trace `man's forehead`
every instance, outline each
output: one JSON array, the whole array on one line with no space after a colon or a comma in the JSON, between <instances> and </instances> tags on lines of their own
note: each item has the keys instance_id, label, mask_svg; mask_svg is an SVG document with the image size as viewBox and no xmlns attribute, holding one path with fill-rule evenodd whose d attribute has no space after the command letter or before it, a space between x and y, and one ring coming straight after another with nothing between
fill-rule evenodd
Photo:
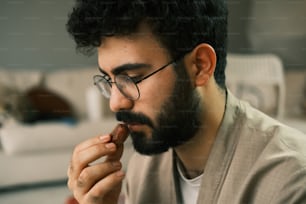
<instances>
[{"instance_id":1,"label":"man's forehead","mask_svg":"<svg viewBox=\"0 0 306 204\"><path fill-rule=\"evenodd\" d=\"M128 35L124 35L106 37L102 38L101 44L99 48L110 50L117 47L123 52L131 52L132 49L138 48L142 51L150 50L155 51L164 52L166 51L164 47L158 39L151 31L150 27L145 23L141 23L139 26L137 31Z\"/></svg>"},{"instance_id":2,"label":"man's forehead","mask_svg":"<svg viewBox=\"0 0 306 204\"><path fill-rule=\"evenodd\" d=\"M151 64L148 62L152 62L164 58L168 58L168 52L163 48L160 45L157 41L150 39L145 38L141 39L134 39L122 37L108 37L98 48L98 62L100 67L104 70L109 70L115 67L122 66L120 65L127 64L144 63Z\"/></svg>"}]
</instances>

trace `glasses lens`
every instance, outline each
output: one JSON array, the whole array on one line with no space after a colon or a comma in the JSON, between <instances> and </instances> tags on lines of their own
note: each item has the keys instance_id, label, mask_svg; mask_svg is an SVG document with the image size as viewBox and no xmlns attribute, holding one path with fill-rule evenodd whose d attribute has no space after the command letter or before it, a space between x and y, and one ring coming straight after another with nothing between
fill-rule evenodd
<instances>
[{"instance_id":1,"label":"glasses lens","mask_svg":"<svg viewBox=\"0 0 306 204\"><path fill-rule=\"evenodd\" d=\"M132 100L137 100L139 97L139 91L137 86L134 82L129 76L125 75L117 75L116 78L116 83L117 87L124 96Z\"/></svg>"},{"instance_id":2,"label":"glasses lens","mask_svg":"<svg viewBox=\"0 0 306 204\"><path fill-rule=\"evenodd\" d=\"M107 98L110 98L111 92L111 86L109 82L103 77L99 75L95 75L93 79L94 79L94 85L96 85L99 90L102 94L104 96Z\"/></svg>"}]
</instances>

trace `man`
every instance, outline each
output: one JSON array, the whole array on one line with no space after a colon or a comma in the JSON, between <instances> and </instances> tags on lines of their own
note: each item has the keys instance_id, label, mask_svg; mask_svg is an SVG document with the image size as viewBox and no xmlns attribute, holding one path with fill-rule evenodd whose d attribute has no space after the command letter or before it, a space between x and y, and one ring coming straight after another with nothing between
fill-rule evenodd
<instances>
[{"instance_id":1,"label":"man","mask_svg":"<svg viewBox=\"0 0 306 204\"><path fill-rule=\"evenodd\" d=\"M77 48L87 54L97 50L100 75L94 76L94 83L109 100L111 110L116 113L117 120L123 122L112 133L90 139L78 145L74 151L68 173L69 178L68 185L77 200L82 204L101 203L117 203L120 195L123 179L126 178L125 198L127 203L135 204L203 203L207 204L220 203L242 204L257 203L306 203L306 135L279 123L234 97L227 89L225 83L227 10L223 0L168 1L156 0L107 1L95 0L78 0L69 18L67 28L77 44ZM123 142L129 133L137 153L132 156L126 175L121 169L120 157L123 151ZM101 157L105 158L103 162L91 163Z\"/></svg>"}]
</instances>

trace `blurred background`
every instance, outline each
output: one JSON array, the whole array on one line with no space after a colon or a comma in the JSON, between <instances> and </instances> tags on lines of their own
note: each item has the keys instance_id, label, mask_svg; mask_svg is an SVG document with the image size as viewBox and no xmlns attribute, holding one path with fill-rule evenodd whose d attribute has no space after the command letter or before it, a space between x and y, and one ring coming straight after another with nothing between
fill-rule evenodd
<instances>
[{"instance_id":1,"label":"blurred background","mask_svg":"<svg viewBox=\"0 0 306 204\"><path fill-rule=\"evenodd\" d=\"M229 52L246 53L274 53L281 57L286 70L306 70L306 14L306 0L295 0L291 1L287 0L228 0L229 12Z\"/></svg>"},{"instance_id":2,"label":"blurred background","mask_svg":"<svg viewBox=\"0 0 306 204\"><path fill-rule=\"evenodd\" d=\"M110 131L116 123L109 112L107 104L96 91L92 89L92 76L97 73L97 59L95 55L88 57L76 52L74 42L68 35L65 28L68 14L74 4L74 0L0 0L0 164L0 202L9 204L16 203L63 203L70 194L65 186L66 176L66 170L73 147L81 141L89 137ZM238 90L242 98L249 99L251 104L264 106L270 108L277 112L279 105L284 115L280 117L274 113L270 115L306 132L306 0L228 0L229 14L228 36L229 40L229 80L234 90ZM277 87L267 88L271 84L259 79L267 78L265 73L255 78L255 74L250 78L251 86L240 83L242 73L235 73L235 67L253 67L265 69L271 65L281 67L281 73ZM39 101L41 106L29 106L29 99ZM272 71L268 74L271 79L278 74ZM129 156L123 158L125 166ZM129 145L127 152L133 150ZM251 91L246 93L241 91Z\"/></svg>"},{"instance_id":3,"label":"blurred background","mask_svg":"<svg viewBox=\"0 0 306 204\"><path fill-rule=\"evenodd\" d=\"M74 1L70 0L61 1L59 0L29 0L25 1L21 0L1 0L0 5L0 67L10 69L34 69L39 70L70 69L78 67L83 67L96 64L96 58L89 58L77 53L74 48L74 43L69 37L65 29L65 25L67 20L67 15L73 5Z\"/></svg>"}]
</instances>

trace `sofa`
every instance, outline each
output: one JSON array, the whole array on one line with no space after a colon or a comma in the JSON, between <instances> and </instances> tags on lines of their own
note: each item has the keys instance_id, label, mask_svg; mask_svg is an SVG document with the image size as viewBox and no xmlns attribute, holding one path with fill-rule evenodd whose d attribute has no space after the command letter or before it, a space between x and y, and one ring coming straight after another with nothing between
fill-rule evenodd
<instances>
[{"instance_id":1,"label":"sofa","mask_svg":"<svg viewBox=\"0 0 306 204\"><path fill-rule=\"evenodd\" d=\"M83 68L81 69L67 69L45 72L34 70L26 70L28 71L0 69L0 161L1 165L0 170L0 189L7 189L31 185L41 185L61 182L65 182L67 178L66 172L74 146L84 140L91 137L102 134L109 133L117 123L107 107L105 101L93 85L92 80L92 76L97 73L97 68ZM43 85L45 91L40 93L39 97L45 97L46 101L50 101L54 100L54 95L46 94L49 93L55 94L58 98L65 101L69 106L69 110L73 110L73 118L47 118L39 117L33 120L33 114L30 122L25 120L26 116L21 117L22 112L32 112L22 109L18 111L16 109L21 108L16 103L21 103L23 107L25 103L25 92ZM126 167L128 153L132 151L130 140L126 144L127 147L123 159L124 167ZM53 112L58 113L66 113L66 110L54 109ZM10 111L6 110L9 102ZM33 111L37 117L37 109Z\"/></svg>"}]
</instances>

